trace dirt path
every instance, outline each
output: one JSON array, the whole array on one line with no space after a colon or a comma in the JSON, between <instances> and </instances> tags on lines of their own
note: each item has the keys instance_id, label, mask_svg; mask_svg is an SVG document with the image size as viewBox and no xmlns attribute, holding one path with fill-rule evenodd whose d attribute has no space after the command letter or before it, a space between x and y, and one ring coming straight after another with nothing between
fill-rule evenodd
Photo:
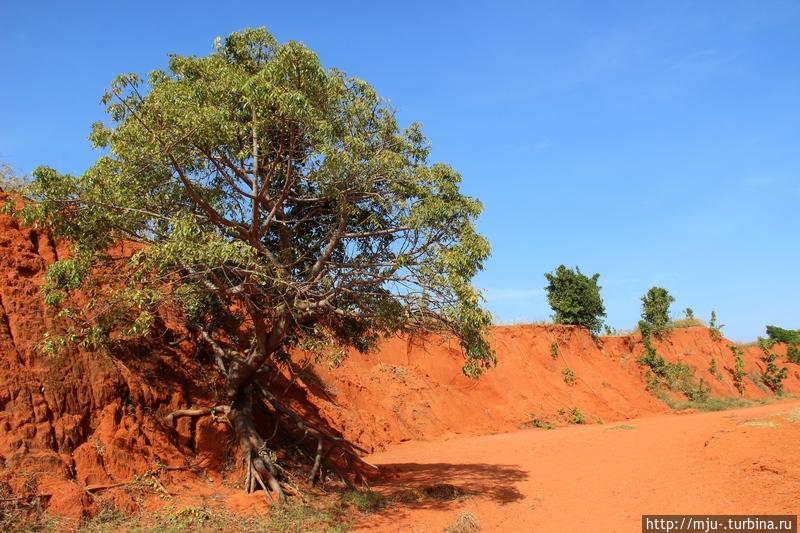
<instances>
[{"instance_id":1,"label":"dirt path","mask_svg":"<svg viewBox=\"0 0 800 533\"><path fill-rule=\"evenodd\" d=\"M360 524L361 531L440 532L462 512L473 513L485 531L639 531L642 513L694 514L797 514L800 507L800 401L790 400L753 408L707 413L661 415L613 424L569 427L555 430L530 429L512 433L430 442L406 442L368 458L390 472L387 481L375 489L388 493L410 487L423 487L438 483L450 483L471 492L476 496L448 502L428 501L418 504L396 504Z\"/></svg>"}]
</instances>

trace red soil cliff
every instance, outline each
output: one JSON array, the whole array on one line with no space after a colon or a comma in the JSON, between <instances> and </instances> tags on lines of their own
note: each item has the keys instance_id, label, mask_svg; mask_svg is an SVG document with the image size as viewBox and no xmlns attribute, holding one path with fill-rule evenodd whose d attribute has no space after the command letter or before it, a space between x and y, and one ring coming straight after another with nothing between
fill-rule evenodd
<instances>
[{"instance_id":1,"label":"red soil cliff","mask_svg":"<svg viewBox=\"0 0 800 533\"><path fill-rule=\"evenodd\" d=\"M64 252L44 234L21 226L9 216L0 215L0 481L0 488L7 494L40 496L49 512L78 519L93 508L94 494L107 487L120 505L132 505L130 494L113 488L158 466L160 482L170 490L180 490L181 484L199 473L218 481L228 461L228 431L225 424L181 419L175 430L163 421L163 416L176 408L212 403L213 375L194 360L192 347L169 336L110 356L77 349L58 357L47 357L35 349L46 330L58 327L54 311L44 305L40 289L47 266ZM571 326L523 326L493 327L490 339L499 357L499 366L476 381L460 375L461 356L453 343L418 339L390 339L371 355L353 353L335 370L322 363L299 373L289 395L303 410L370 451L398 441L440 439L457 434L481 434L514 430L532 416L558 424L566 422L566 413L575 407L586 415L587 422L610 421L669 411L667 407L646 390L645 372L636 361L643 349L638 336L593 339L586 331ZM688 362L716 396L738 396L728 370L734 363L726 340L713 340L705 328L676 329L654 345L664 358ZM758 347L745 349L745 397L758 398L772 395L757 380L763 369ZM789 393L800 393L800 368L781 359L778 363L790 369L784 386ZM723 380L709 374L710 358L715 359ZM562 372L567 367L574 373L574 383L567 383ZM554 342L558 349L555 359L550 350Z\"/></svg>"}]
</instances>

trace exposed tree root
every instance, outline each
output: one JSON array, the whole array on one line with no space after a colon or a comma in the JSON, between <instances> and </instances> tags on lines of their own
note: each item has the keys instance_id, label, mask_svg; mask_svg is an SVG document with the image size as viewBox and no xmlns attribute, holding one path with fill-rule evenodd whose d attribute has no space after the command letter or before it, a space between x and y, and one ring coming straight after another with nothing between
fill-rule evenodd
<instances>
[{"instance_id":1,"label":"exposed tree root","mask_svg":"<svg viewBox=\"0 0 800 533\"><path fill-rule=\"evenodd\" d=\"M301 495L301 490L289 483L287 472L276 463L277 455L267 444L276 437L280 424L290 433L299 434L299 439L291 446L310 460L310 469L305 478L308 483L313 485L323 478L323 469L339 478L349 487L353 487L352 481L341 470L339 465L344 464L346 470L360 471L354 463L377 471L378 467L364 460L357 452L367 454L366 450L307 421L282 401L265 386L259 383L253 383L230 405L216 405L211 407L176 410L165 416L164 420L170 424L181 417L198 417L209 416L226 420L236 434L244 459L244 490L249 493L262 489L268 501L286 502L286 492ZM254 409L257 405L272 412L275 422L275 427L269 439L264 439L258 429ZM309 438L308 445L300 447Z\"/></svg>"},{"instance_id":2,"label":"exposed tree root","mask_svg":"<svg viewBox=\"0 0 800 533\"><path fill-rule=\"evenodd\" d=\"M219 405L207 408L185 409L173 411L164 417L164 420L171 424L173 423L175 419L186 417L191 417L212 416L212 418L222 415L224 416L228 414L230 410L230 406Z\"/></svg>"}]
</instances>

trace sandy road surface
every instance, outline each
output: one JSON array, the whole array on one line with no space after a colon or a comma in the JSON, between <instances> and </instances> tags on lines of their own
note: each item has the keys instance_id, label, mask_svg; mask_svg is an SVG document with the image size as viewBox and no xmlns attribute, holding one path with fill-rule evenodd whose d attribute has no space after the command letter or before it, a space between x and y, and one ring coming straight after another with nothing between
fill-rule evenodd
<instances>
[{"instance_id":1,"label":"sandy road surface","mask_svg":"<svg viewBox=\"0 0 800 533\"><path fill-rule=\"evenodd\" d=\"M622 423L571 427L552 430L533 429L510 433L432 442L406 442L369 458L390 473L387 480L375 489L386 493L445 482L472 492L474 496L453 501L396 504L358 524L361 531L440 532L462 512L472 513L480 522L484 531L570 531L625 532L640 531L641 514L796 514L800 512L800 401L789 400L758 407L709 413L670 414L632 420Z\"/></svg>"}]
</instances>

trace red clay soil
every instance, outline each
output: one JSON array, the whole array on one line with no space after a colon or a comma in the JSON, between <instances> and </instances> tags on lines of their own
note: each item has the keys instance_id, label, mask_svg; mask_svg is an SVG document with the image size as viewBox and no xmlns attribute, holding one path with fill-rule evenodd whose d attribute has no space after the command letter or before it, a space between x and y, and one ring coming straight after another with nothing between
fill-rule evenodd
<instances>
[{"instance_id":1,"label":"red clay soil","mask_svg":"<svg viewBox=\"0 0 800 533\"><path fill-rule=\"evenodd\" d=\"M223 422L179 420L174 429L162 419L173 409L213 404L214 373L196 360L194 347L181 340L181 332L167 331L158 339L108 355L75 348L56 358L43 355L37 348L45 332L64 327L43 303L41 287L47 266L68 251L41 233L21 226L9 216L0 215L0 491L17 495L40 495L49 513L78 520L95 511L99 495L112 498L122 509L135 509L136 500L126 488L108 489L159 467L159 480L172 494L197 490L197 481L210 479L222 494L232 492L221 481L239 478L236 464L230 462L229 431ZM637 336L594 339L583 329L560 326L493 327L491 337L500 365L475 382L460 374L462 358L453 342L395 338L386 341L374 354L352 354L335 370L323 363L298 371L288 393L294 408L369 450L376 451L407 440L441 440L516 430L532 417L565 426L569 409L576 408L585 413L588 423L605 422L605 426L580 431L597 431L601 436L610 422L668 412L668 408L646 391L644 372L636 359L643 349ZM734 360L725 340L713 340L705 328L676 329L655 346L669 360L682 360L692 366L717 396L737 396L730 373ZM759 398L772 395L759 380L763 365L757 347L746 350L746 398ZM800 393L800 368L781 357L779 363L790 368L785 387L789 393ZM707 372L712 356L720 369L721 381ZM568 385L562 373L568 367L576 379ZM464 460L483 464L492 457ZM557 345L557 357L552 357L551 345ZM503 456L502 449L486 453ZM572 429L552 435L574 434Z\"/></svg>"},{"instance_id":2,"label":"red clay soil","mask_svg":"<svg viewBox=\"0 0 800 533\"><path fill-rule=\"evenodd\" d=\"M355 531L411 532L440 532L463 513L472 513L485 531L600 532L640 532L641 514L797 514L800 509L800 462L797 457L797 444L800 440L800 401L790 400L753 408L678 416L671 414L646 417L619 424L576 426L551 431L535 429L504 434L452 439L447 441L402 443L368 458L391 473L376 490L389 494L412 487L424 487L447 482L473 495L450 501L433 501L393 506L362 521Z\"/></svg>"},{"instance_id":3,"label":"red clay soil","mask_svg":"<svg viewBox=\"0 0 800 533\"><path fill-rule=\"evenodd\" d=\"M56 247L46 234L20 227L13 218L3 215L0 219L0 490L21 496L42 495L49 513L77 520L92 510L94 497L86 490L126 482L159 464L174 468L186 468L188 451L194 463L219 469L225 456L224 442L213 428L189 428L188 420L178 424L177 432L164 426L160 414L191 403L201 396L202 374L193 361L163 342L139 346L112 359L106 355L73 348L60 357L47 357L36 349L45 331L59 328L54 311L44 306L41 291L46 266L67 251L62 247ZM166 482L179 479L185 471L164 471ZM119 503L124 510L132 500L121 493ZM0 204L6 199L0 192Z\"/></svg>"},{"instance_id":4,"label":"red clay soil","mask_svg":"<svg viewBox=\"0 0 800 533\"><path fill-rule=\"evenodd\" d=\"M499 359L499 365L477 380L466 378L459 371L463 360L454 343L429 340L424 344L398 339L386 341L376 353L367 355L353 353L334 371L318 365L316 373L325 385L315 401L319 408L347 437L368 449L377 449L397 441L439 439L460 435L480 435L514 430L534 417L558 426L568 423L568 412L575 407L585 415L588 423L617 421L670 410L646 390L645 370L636 361L643 351L640 335L593 339L586 330L575 327L547 325L518 325L492 328L490 339ZM727 339L714 340L705 327L678 328L653 343L658 353L670 361L680 361L690 365L716 397L739 397L732 378L734 360ZM761 381L764 365L759 347L746 347L743 356L746 372L744 397L755 399L775 396ZM785 361L785 348L777 345L773 350L781 355L778 363L790 370L784 385L787 393L800 394L800 366ZM568 367L576 377L574 383L568 385L562 373ZM719 377L708 372L712 358L716 361ZM558 355L552 358L551 344L556 342Z\"/></svg>"}]
</instances>

